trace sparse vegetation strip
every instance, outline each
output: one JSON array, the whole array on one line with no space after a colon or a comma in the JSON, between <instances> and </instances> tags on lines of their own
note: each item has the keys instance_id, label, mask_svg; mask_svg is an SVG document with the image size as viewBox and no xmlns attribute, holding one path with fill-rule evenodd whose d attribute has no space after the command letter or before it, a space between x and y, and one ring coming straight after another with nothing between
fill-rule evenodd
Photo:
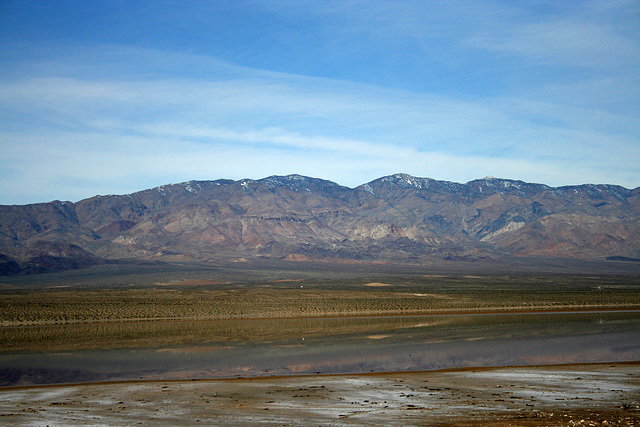
<instances>
[{"instance_id":1,"label":"sparse vegetation strip","mask_svg":"<svg viewBox=\"0 0 640 427\"><path fill-rule=\"evenodd\" d=\"M396 284L388 287L344 286L340 289L316 286L280 288L253 287L249 288L211 289L206 287L184 288L179 286L172 288L163 287L116 290L45 290L12 292L6 291L0 294L0 323L1 327L169 320L204 320L227 319L388 315L444 313L449 312L578 310L611 309L640 309L640 290L635 279L630 282L627 278L626 285L622 282L609 282L606 288L600 286L576 287L573 283L555 284L542 289L536 286L516 286L506 287L497 280L494 287L484 285L479 281L463 288L455 283L440 287L428 286L420 288L412 284Z\"/></svg>"}]
</instances>

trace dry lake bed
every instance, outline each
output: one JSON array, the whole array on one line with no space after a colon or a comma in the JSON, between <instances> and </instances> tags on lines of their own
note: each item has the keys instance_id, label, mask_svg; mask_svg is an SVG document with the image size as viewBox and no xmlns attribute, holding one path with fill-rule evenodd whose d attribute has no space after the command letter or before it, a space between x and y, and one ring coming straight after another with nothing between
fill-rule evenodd
<instances>
[{"instance_id":1,"label":"dry lake bed","mask_svg":"<svg viewBox=\"0 0 640 427\"><path fill-rule=\"evenodd\" d=\"M261 424L284 425L442 425L473 426L480 425L503 426L519 425L526 426L614 426L640 426L640 364L595 364L544 367L492 368L431 372L325 376L305 376L247 379L136 382L15 388L0 390L0 423L7 425L67 426L72 425L244 425Z\"/></svg>"}]
</instances>

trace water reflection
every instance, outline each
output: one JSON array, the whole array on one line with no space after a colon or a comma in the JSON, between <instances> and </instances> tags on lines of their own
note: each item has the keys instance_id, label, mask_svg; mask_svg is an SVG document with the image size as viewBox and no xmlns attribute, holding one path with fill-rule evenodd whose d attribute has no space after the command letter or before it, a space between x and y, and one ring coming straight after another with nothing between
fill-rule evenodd
<instances>
[{"instance_id":1,"label":"water reflection","mask_svg":"<svg viewBox=\"0 0 640 427\"><path fill-rule=\"evenodd\" d=\"M21 342L32 351L22 350L0 356L0 384L5 385L114 380L199 378L326 373L351 373L442 369L447 368L640 360L640 323L640 312L421 316L366 318L246 320L238 321L180 322L16 329L13 334L26 333L20 340L4 331L2 343ZM50 345L53 351L40 351Z\"/></svg>"}]
</instances>

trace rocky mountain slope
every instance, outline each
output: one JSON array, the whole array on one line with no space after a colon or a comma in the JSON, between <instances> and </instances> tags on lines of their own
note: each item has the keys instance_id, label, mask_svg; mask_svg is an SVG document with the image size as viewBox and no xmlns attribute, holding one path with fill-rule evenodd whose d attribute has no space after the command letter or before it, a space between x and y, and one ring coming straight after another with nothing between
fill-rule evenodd
<instances>
[{"instance_id":1,"label":"rocky mountain slope","mask_svg":"<svg viewBox=\"0 0 640 427\"><path fill-rule=\"evenodd\" d=\"M640 258L640 187L632 190L612 185L588 185L556 187L488 177L463 184L397 174L380 178L352 189L324 180L296 175L270 177L258 180L193 181L163 186L126 195L97 196L74 203L58 201L20 206L0 206L0 275L62 270L122 259L199 260L261 256L293 260L323 260L426 263L435 260L476 260L536 256L592 259L612 257L631 260Z\"/></svg>"}]
</instances>

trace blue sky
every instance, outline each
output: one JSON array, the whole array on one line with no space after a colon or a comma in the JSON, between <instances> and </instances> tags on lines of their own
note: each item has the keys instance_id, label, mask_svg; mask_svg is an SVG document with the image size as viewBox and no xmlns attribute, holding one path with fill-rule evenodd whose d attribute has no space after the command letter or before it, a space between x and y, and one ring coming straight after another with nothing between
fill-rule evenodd
<instances>
[{"instance_id":1,"label":"blue sky","mask_svg":"<svg viewBox=\"0 0 640 427\"><path fill-rule=\"evenodd\" d=\"M395 172L462 183L489 175L555 185L607 183L633 188L640 186L640 3L636 0L558 1L279 1L58 1L4 0L0 2L0 204L19 204L58 199L75 201L97 194L120 194L191 179L254 178L295 173L328 179L352 187Z\"/></svg>"}]
</instances>

